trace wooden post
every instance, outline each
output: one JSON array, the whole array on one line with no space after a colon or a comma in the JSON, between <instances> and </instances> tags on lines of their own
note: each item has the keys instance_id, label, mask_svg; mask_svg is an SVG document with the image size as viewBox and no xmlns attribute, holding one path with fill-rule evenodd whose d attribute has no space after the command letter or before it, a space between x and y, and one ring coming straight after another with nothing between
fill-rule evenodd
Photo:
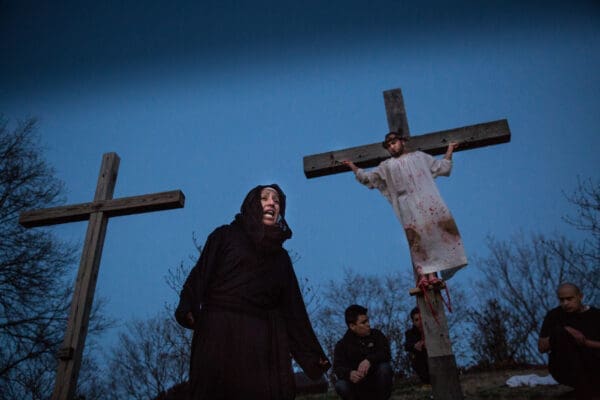
<instances>
[{"instance_id":1,"label":"wooden post","mask_svg":"<svg viewBox=\"0 0 600 400\"><path fill-rule=\"evenodd\" d=\"M429 290L428 294L433 312L426 303L423 294L418 295L417 300L424 328L430 376L434 398L438 400L458 400L464 398L458 377L458 370L452 350L443 302L439 291ZM433 155L444 153L451 141L459 142L458 151L466 150L510 141L510 131L507 120L499 120L490 122L416 136L412 136L406 145L407 151L421 150ZM362 168L375 166L391 156L382 146L381 142L313 155L304 157L304 172L307 179L349 171L349 168L342 164L341 160L350 160ZM389 131L398 131L400 127L404 134L410 135L401 89L394 89L383 92ZM383 141L384 132L379 135Z\"/></svg>"},{"instance_id":2,"label":"wooden post","mask_svg":"<svg viewBox=\"0 0 600 400\"><path fill-rule=\"evenodd\" d=\"M93 202L24 212L20 216L19 221L22 226L33 227L57 224L76 221L89 220L69 315L67 327L62 346L58 353L58 363L55 387L52 396L52 400L72 400L75 394L89 320L97 279L105 236L109 217L177 208L183 208L185 198L181 191L166 192L118 199L112 199L117 177L120 160L116 153L108 153L103 155L102 163Z\"/></svg>"}]
</instances>

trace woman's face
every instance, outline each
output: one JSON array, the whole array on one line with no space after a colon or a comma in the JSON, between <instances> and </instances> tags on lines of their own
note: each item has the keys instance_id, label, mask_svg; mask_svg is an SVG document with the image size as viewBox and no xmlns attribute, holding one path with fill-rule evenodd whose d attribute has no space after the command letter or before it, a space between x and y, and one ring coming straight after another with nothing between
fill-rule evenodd
<instances>
[{"instance_id":1,"label":"woman's face","mask_svg":"<svg viewBox=\"0 0 600 400\"><path fill-rule=\"evenodd\" d=\"M278 192L272 188L268 187L261 190L261 203L263 214L262 220L264 225L271 226L275 225L278 221L280 210L280 201Z\"/></svg>"}]
</instances>

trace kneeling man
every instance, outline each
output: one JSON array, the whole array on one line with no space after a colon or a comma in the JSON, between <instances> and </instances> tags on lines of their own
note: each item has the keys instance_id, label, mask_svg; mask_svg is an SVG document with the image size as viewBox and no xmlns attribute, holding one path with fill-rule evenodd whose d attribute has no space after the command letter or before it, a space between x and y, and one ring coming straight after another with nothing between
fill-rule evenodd
<instances>
[{"instance_id":1,"label":"kneeling man","mask_svg":"<svg viewBox=\"0 0 600 400\"><path fill-rule=\"evenodd\" d=\"M539 352L549 352L549 370L551 374L558 382L575 388L577 399L589 399L600 393L598 389L598 380L600 376L600 309L582 304L583 294L577 286L571 283L562 283L557 290L557 294L560 306L549 311L546 315L543 322L538 343Z\"/></svg>"},{"instance_id":2,"label":"kneeling man","mask_svg":"<svg viewBox=\"0 0 600 400\"><path fill-rule=\"evenodd\" d=\"M390 362L391 358L389 342L382 332L376 329L371 329L367 313L367 309L359 305L350 305L345 312L345 319L348 329L344 336L335 346L333 368L338 380L335 385L336 392L345 400L387 400L391 394L393 373Z\"/></svg>"}]
</instances>

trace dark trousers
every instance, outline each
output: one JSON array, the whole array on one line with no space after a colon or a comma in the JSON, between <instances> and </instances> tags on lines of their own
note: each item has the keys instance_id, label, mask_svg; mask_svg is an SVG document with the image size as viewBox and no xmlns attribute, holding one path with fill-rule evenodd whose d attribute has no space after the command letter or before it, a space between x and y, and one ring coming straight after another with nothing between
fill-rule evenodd
<instances>
[{"instance_id":1,"label":"dark trousers","mask_svg":"<svg viewBox=\"0 0 600 400\"><path fill-rule=\"evenodd\" d=\"M550 334L550 345L551 349L549 359L549 370L554 379L560 383L575 388L577 399L592 399L594 392L596 395L600 394L597 387L600 379L600 358L598 352L592 349L586 348L577 344L572 336L563 327L555 327Z\"/></svg>"},{"instance_id":2,"label":"dark trousers","mask_svg":"<svg viewBox=\"0 0 600 400\"><path fill-rule=\"evenodd\" d=\"M420 351L415 351L410 353L410 357L411 365L414 370L417 374L421 382L426 384L430 383L429 373L428 366L427 352L424 350Z\"/></svg>"},{"instance_id":3,"label":"dark trousers","mask_svg":"<svg viewBox=\"0 0 600 400\"><path fill-rule=\"evenodd\" d=\"M345 400L387 400L391 396L393 372L390 363L382 363L372 367L366 378L356 384L348 380L338 380L335 385L335 390L340 397Z\"/></svg>"}]
</instances>

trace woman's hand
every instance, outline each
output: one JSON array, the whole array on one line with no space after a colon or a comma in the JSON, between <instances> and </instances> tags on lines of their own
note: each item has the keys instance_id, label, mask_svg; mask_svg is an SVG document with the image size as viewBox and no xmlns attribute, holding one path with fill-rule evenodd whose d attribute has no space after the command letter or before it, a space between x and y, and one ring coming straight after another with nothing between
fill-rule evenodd
<instances>
[{"instance_id":1,"label":"woman's hand","mask_svg":"<svg viewBox=\"0 0 600 400\"><path fill-rule=\"evenodd\" d=\"M186 320L192 328L195 324L195 320L191 311L187 313L185 317Z\"/></svg>"}]
</instances>

